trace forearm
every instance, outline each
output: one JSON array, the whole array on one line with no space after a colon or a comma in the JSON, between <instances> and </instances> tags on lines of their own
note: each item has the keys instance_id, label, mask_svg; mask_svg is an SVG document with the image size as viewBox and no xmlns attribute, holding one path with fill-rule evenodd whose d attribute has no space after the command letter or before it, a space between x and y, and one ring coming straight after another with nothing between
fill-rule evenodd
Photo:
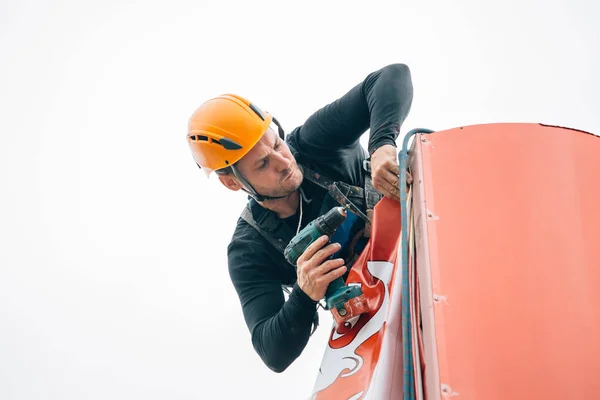
<instances>
[{"instance_id":1,"label":"forearm","mask_svg":"<svg viewBox=\"0 0 600 400\"><path fill-rule=\"evenodd\" d=\"M296 284L293 289L289 298L275 315L257 324L252 331L252 341L255 349L265 364L272 370L276 372L282 372L301 354L309 339L317 303L308 297Z\"/></svg>"},{"instance_id":2,"label":"forearm","mask_svg":"<svg viewBox=\"0 0 600 400\"><path fill-rule=\"evenodd\" d=\"M403 64L392 64L370 75L364 82L364 94L369 108L370 122L370 132L368 148L369 155L383 145L388 144L395 145L402 124L408 115L412 104L413 94L412 78L409 68Z\"/></svg>"},{"instance_id":3,"label":"forearm","mask_svg":"<svg viewBox=\"0 0 600 400\"><path fill-rule=\"evenodd\" d=\"M413 97L413 89L410 69L405 64L392 64L371 73L361 82L355 86L340 98L320 109L310 116L302 127L292 133L291 140L293 145L298 147L302 152L318 159L339 153L344 148L355 146L368 128L370 132L368 149L370 154L384 144L395 144L402 124L410 111Z\"/></svg>"}]
</instances>

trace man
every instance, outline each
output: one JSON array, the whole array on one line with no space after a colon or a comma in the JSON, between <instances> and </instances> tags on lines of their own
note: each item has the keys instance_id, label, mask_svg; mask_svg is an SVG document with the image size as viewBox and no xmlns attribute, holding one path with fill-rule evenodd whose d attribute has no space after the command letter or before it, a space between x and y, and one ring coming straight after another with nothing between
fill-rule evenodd
<instances>
[{"instance_id":1,"label":"man","mask_svg":"<svg viewBox=\"0 0 600 400\"><path fill-rule=\"evenodd\" d=\"M396 141L401 127L411 108L413 92L410 70L405 64L392 64L371 73L342 97L318 110L285 138L278 121L244 98L233 95L220 96L204 103L190 118L187 137L196 163L208 173L215 171L221 183L232 191L244 190L249 196L247 211L238 221L228 251L229 273L240 300L246 323L251 334L253 346L266 365L275 372L282 372L299 356L307 344L317 313L318 302L324 297L328 284L348 272L349 254L359 253L366 238L360 238L366 224L359 218L350 219L345 233L335 239L322 237L307 248L294 267L285 260L277 241L286 243L307 224L337 205L327 187L318 180L323 178L368 190L368 173L364 161L370 157L372 187L380 194L399 201L398 172ZM369 129L368 155L359 142L360 137ZM286 302L282 292L282 286L292 287ZM367 205L363 202L359 208L365 214Z\"/></svg>"}]
</instances>

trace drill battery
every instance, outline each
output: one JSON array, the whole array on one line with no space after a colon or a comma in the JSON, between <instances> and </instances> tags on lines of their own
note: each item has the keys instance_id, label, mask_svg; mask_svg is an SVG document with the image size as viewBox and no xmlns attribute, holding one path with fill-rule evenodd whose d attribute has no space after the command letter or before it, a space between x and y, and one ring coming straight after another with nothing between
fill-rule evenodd
<instances>
[{"instance_id":1,"label":"drill battery","mask_svg":"<svg viewBox=\"0 0 600 400\"><path fill-rule=\"evenodd\" d=\"M339 290L328 297L326 303L327 309L330 309L334 319L337 324L342 324L350 319L368 311L369 312L367 300L359 286L351 286L340 287L341 290Z\"/></svg>"}]
</instances>

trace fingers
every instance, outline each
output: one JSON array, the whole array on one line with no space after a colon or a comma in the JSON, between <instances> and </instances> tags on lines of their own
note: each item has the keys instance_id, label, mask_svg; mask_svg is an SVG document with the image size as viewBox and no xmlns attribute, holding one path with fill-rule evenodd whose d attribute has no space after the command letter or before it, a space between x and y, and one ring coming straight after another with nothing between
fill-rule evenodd
<instances>
[{"instance_id":1,"label":"fingers","mask_svg":"<svg viewBox=\"0 0 600 400\"><path fill-rule=\"evenodd\" d=\"M393 162L389 161L384 165L386 170L393 174L396 177L400 176L399 175L399 166L395 158Z\"/></svg>"},{"instance_id":2,"label":"fingers","mask_svg":"<svg viewBox=\"0 0 600 400\"><path fill-rule=\"evenodd\" d=\"M303 254L298 258L297 262L298 266L299 264L311 259L319 249L320 249L328 242L329 238L325 235L323 235L306 248Z\"/></svg>"},{"instance_id":3,"label":"fingers","mask_svg":"<svg viewBox=\"0 0 600 400\"><path fill-rule=\"evenodd\" d=\"M336 252L341 249L341 245L338 243L332 243L327 246L317 251L310 260L311 266L317 266L325 262L325 260Z\"/></svg>"},{"instance_id":4,"label":"fingers","mask_svg":"<svg viewBox=\"0 0 600 400\"><path fill-rule=\"evenodd\" d=\"M344 264L344 260L340 258L335 258L337 259L329 260L319 266L313 270L314 276L319 282L319 284L325 285L329 285L332 281L342 276L347 272L347 268Z\"/></svg>"},{"instance_id":5,"label":"fingers","mask_svg":"<svg viewBox=\"0 0 600 400\"><path fill-rule=\"evenodd\" d=\"M399 183L398 175L393 173L389 170L384 170L380 176L381 186L384 191L384 195L386 195L400 202Z\"/></svg>"},{"instance_id":6,"label":"fingers","mask_svg":"<svg viewBox=\"0 0 600 400\"><path fill-rule=\"evenodd\" d=\"M329 260L318 266L315 270L316 275L318 276L322 276L327 274L333 271L334 270L344 266L344 260L341 258L337 258L335 259Z\"/></svg>"},{"instance_id":7,"label":"fingers","mask_svg":"<svg viewBox=\"0 0 600 400\"><path fill-rule=\"evenodd\" d=\"M321 300L325 295L327 289L330 283L336 279L341 277L347 272L347 267L343 264L343 260L339 259L335 259L333 260L329 260L316 268L309 269L308 271L299 271L298 280L298 285L312 300L317 301Z\"/></svg>"},{"instance_id":8,"label":"fingers","mask_svg":"<svg viewBox=\"0 0 600 400\"><path fill-rule=\"evenodd\" d=\"M398 178L393 173L388 170L381 170L373 174L373 186L381 193L385 196L393 199L397 201L400 201L398 185Z\"/></svg>"},{"instance_id":9,"label":"fingers","mask_svg":"<svg viewBox=\"0 0 600 400\"><path fill-rule=\"evenodd\" d=\"M381 168L373 173L373 186L385 196L400 202L399 179L399 170L397 165L390 163L386 163L385 168ZM407 170L406 175L406 184L409 185L413 183L413 177Z\"/></svg>"},{"instance_id":10,"label":"fingers","mask_svg":"<svg viewBox=\"0 0 600 400\"><path fill-rule=\"evenodd\" d=\"M316 282L320 284L328 284L339 276L341 276L345 273L346 269L343 259L335 258L337 259L329 260L307 271L308 278Z\"/></svg>"},{"instance_id":11,"label":"fingers","mask_svg":"<svg viewBox=\"0 0 600 400\"><path fill-rule=\"evenodd\" d=\"M321 279L322 283L328 285L333 281L338 278L342 277L346 272L348 268L344 265L343 265L339 267L322 276Z\"/></svg>"},{"instance_id":12,"label":"fingers","mask_svg":"<svg viewBox=\"0 0 600 400\"><path fill-rule=\"evenodd\" d=\"M331 282L339 277L343 276L347 269L344 265L344 260L340 258L326 260L342 247L339 243L332 243L322 248L329 238L326 236L322 236L309 246L298 260L297 264L298 266L298 285L309 297L315 301L319 300L324 296L328 286Z\"/></svg>"}]
</instances>

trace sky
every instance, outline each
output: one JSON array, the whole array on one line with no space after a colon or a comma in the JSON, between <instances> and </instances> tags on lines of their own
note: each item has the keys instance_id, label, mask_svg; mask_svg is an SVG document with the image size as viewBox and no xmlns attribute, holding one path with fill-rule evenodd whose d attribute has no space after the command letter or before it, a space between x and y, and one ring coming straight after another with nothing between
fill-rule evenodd
<instances>
[{"instance_id":1,"label":"sky","mask_svg":"<svg viewBox=\"0 0 600 400\"><path fill-rule=\"evenodd\" d=\"M0 252L0 400L58 399L305 399L310 395L328 337L331 316L321 310L321 325L298 360L280 375L269 370L254 351L227 269L226 248L246 197L229 191L197 169L185 140L188 116L206 99L226 92L241 94L275 115L289 132L319 108L336 99L372 72L392 62L410 66L414 88L413 105L401 133L416 127L444 130L467 125L498 122L543 122L600 133L600 4L587 0L482 2L477 0L433 1L305 1L296 3L264 0L246 1L60 1L2 0L0 4Z\"/></svg>"}]
</instances>

